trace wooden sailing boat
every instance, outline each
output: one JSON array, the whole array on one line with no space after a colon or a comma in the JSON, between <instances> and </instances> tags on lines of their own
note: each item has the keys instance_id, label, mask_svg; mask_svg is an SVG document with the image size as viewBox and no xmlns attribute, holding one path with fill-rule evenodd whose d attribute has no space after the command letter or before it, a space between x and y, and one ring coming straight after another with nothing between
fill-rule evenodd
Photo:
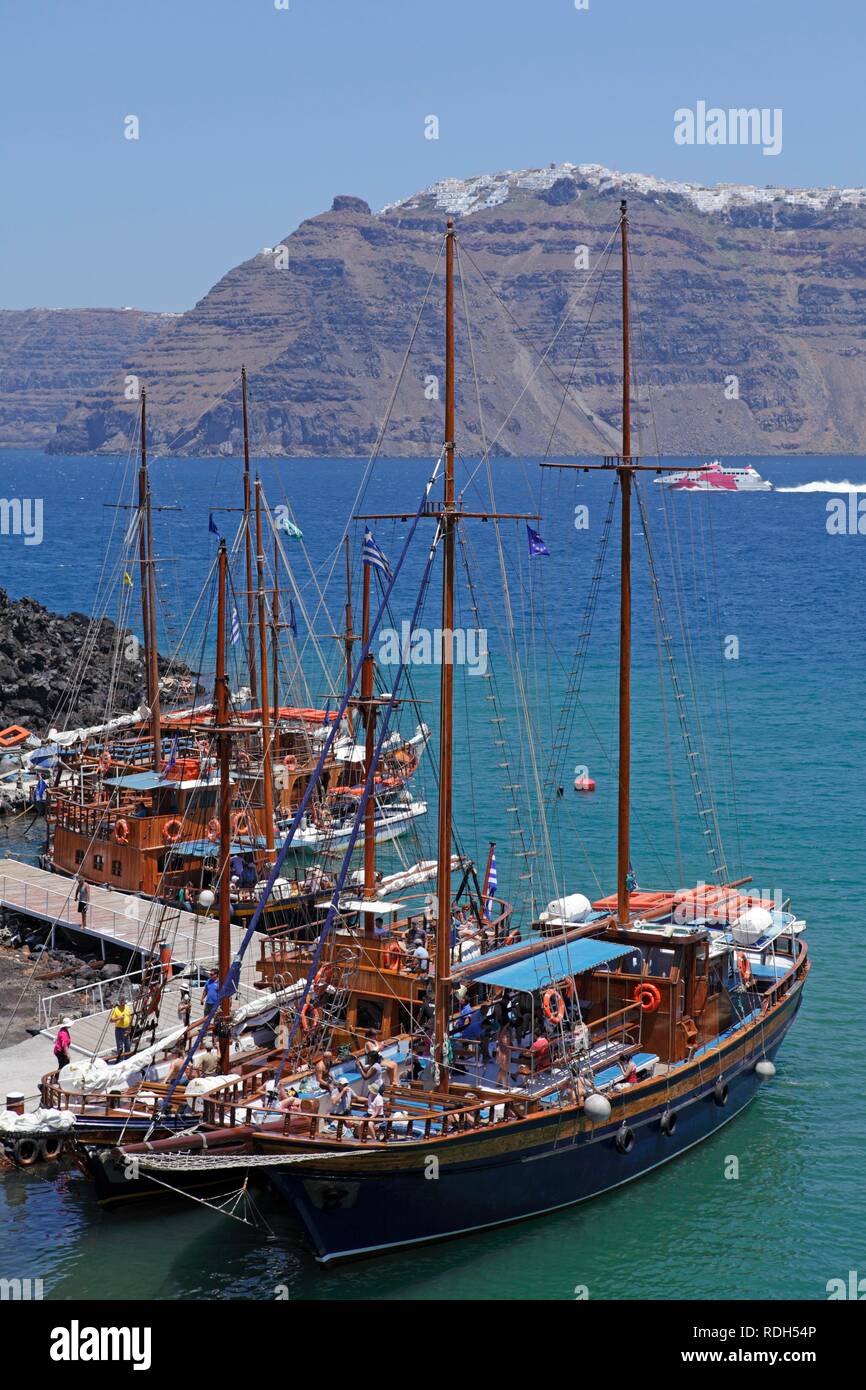
<instances>
[{"instance_id":1,"label":"wooden sailing boat","mask_svg":"<svg viewBox=\"0 0 866 1390\"><path fill-rule=\"evenodd\" d=\"M617 894L581 911L579 921L548 914L546 940L501 947L455 969L449 958L450 887L447 866L451 840L453 672L443 663L441 698L438 918L433 1089L404 1077L390 1091L383 1115L358 1099L347 1116L313 1115L304 1135L295 1122L289 1135L266 1125L254 1134L254 1151L268 1156L267 1178L299 1215L318 1259L328 1261L451 1236L567 1207L642 1175L711 1135L744 1108L775 1070L773 1059L799 1008L809 965L801 922L770 904L756 904L730 883L690 894L634 892L629 865L631 587L630 508L635 476L645 467L631 454L627 209L623 202L620 217L623 319L623 433L621 453L599 465L617 476L621 501ZM455 1071L451 1048L452 992L461 983L472 1001L487 1006L504 992L546 1016L545 1044L504 1080L481 1047ZM446 231L446 351L445 496L441 514L443 545L443 628L453 619L454 481L453 226ZM434 1162L439 1181L427 1181Z\"/></svg>"}]
</instances>

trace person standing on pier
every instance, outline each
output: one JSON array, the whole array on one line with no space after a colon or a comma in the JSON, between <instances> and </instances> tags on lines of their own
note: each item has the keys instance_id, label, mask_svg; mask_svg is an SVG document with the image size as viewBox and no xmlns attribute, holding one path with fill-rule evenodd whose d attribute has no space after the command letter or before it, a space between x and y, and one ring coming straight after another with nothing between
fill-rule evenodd
<instances>
[{"instance_id":1,"label":"person standing on pier","mask_svg":"<svg viewBox=\"0 0 866 1390\"><path fill-rule=\"evenodd\" d=\"M69 1020L64 1019L57 1033L53 1049L58 1069L61 1069L70 1063L69 1049L71 1045L71 1037L68 1026Z\"/></svg>"},{"instance_id":2,"label":"person standing on pier","mask_svg":"<svg viewBox=\"0 0 866 1390\"><path fill-rule=\"evenodd\" d=\"M79 876L77 886L76 896L77 902L77 909L81 917L81 922L82 928L86 928L88 907L89 909L90 893L89 886L82 876Z\"/></svg>"}]
</instances>

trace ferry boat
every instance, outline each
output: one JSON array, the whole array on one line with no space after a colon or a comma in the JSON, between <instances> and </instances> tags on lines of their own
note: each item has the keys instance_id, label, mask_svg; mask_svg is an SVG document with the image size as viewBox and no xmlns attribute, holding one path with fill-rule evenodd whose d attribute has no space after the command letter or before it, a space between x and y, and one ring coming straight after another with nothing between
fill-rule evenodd
<instances>
[{"instance_id":1,"label":"ferry boat","mask_svg":"<svg viewBox=\"0 0 866 1390\"><path fill-rule=\"evenodd\" d=\"M670 490L745 492L772 491L773 484L761 477L751 464L741 467L726 467L717 459L699 469L677 471L654 479L655 484Z\"/></svg>"}]
</instances>

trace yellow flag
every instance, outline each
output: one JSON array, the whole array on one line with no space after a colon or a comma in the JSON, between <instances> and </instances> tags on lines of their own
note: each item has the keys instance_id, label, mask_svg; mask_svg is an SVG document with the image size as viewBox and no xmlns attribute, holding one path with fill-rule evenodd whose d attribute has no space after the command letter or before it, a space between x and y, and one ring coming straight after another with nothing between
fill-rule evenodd
<instances>
[{"instance_id":1,"label":"yellow flag","mask_svg":"<svg viewBox=\"0 0 866 1390\"><path fill-rule=\"evenodd\" d=\"M123 581L124 585L132 586L132 580L129 574L125 570L123 576Z\"/></svg>"}]
</instances>

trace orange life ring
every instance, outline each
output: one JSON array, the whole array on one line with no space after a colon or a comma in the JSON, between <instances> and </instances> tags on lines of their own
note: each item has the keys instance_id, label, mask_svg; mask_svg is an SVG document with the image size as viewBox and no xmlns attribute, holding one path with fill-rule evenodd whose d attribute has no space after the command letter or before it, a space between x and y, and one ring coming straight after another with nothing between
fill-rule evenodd
<instances>
[{"instance_id":1,"label":"orange life ring","mask_svg":"<svg viewBox=\"0 0 866 1390\"><path fill-rule=\"evenodd\" d=\"M129 844L129 826L128 821L124 818L120 818L115 822L114 831L115 840L121 845L125 845Z\"/></svg>"},{"instance_id":2,"label":"orange life ring","mask_svg":"<svg viewBox=\"0 0 866 1390\"><path fill-rule=\"evenodd\" d=\"M110 753L106 750L99 756L98 764L101 771L105 772L109 771L112 765L112 759Z\"/></svg>"},{"instance_id":3,"label":"orange life ring","mask_svg":"<svg viewBox=\"0 0 866 1390\"><path fill-rule=\"evenodd\" d=\"M216 843L220 837L220 824L219 820L214 818L209 821L206 828L206 835L209 842Z\"/></svg>"},{"instance_id":4,"label":"orange life ring","mask_svg":"<svg viewBox=\"0 0 866 1390\"><path fill-rule=\"evenodd\" d=\"M520 931L515 928L506 936L505 943L506 946L517 944L521 941Z\"/></svg>"},{"instance_id":5,"label":"orange life ring","mask_svg":"<svg viewBox=\"0 0 866 1390\"><path fill-rule=\"evenodd\" d=\"M566 1016L566 1008L564 999L557 989L550 988L543 994L543 1007L546 1017L555 1024L561 1024Z\"/></svg>"},{"instance_id":6,"label":"orange life ring","mask_svg":"<svg viewBox=\"0 0 866 1390\"><path fill-rule=\"evenodd\" d=\"M318 1026L320 1017L319 1010L308 1000L302 1008L300 1017L302 1030L307 1033Z\"/></svg>"},{"instance_id":7,"label":"orange life ring","mask_svg":"<svg viewBox=\"0 0 866 1390\"><path fill-rule=\"evenodd\" d=\"M251 827L250 817L246 811L240 810L234 813L232 817L232 834L238 838L245 836L251 839L253 834Z\"/></svg>"},{"instance_id":8,"label":"orange life ring","mask_svg":"<svg viewBox=\"0 0 866 1390\"><path fill-rule=\"evenodd\" d=\"M284 765L289 772L296 771L299 765L297 757L292 754L287 754L284 759Z\"/></svg>"},{"instance_id":9,"label":"orange life ring","mask_svg":"<svg viewBox=\"0 0 866 1390\"><path fill-rule=\"evenodd\" d=\"M183 830L182 822L178 818L173 818L166 823L162 830L163 839L166 844L171 844L175 843L179 840Z\"/></svg>"},{"instance_id":10,"label":"orange life ring","mask_svg":"<svg viewBox=\"0 0 866 1390\"><path fill-rule=\"evenodd\" d=\"M643 1012L652 1013L659 1008L661 1001L661 993L656 986L648 982L644 982L636 986L633 997L635 1002L639 1004Z\"/></svg>"},{"instance_id":11,"label":"orange life ring","mask_svg":"<svg viewBox=\"0 0 866 1390\"><path fill-rule=\"evenodd\" d=\"M565 995L566 995L569 1001L573 1000L574 994L574 980L570 977L568 977L559 983L559 990Z\"/></svg>"},{"instance_id":12,"label":"orange life ring","mask_svg":"<svg viewBox=\"0 0 866 1390\"><path fill-rule=\"evenodd\" d=\"M7 748L13 747L19 743L30 737L30 732L22 726L16 725L12 725L0 732L0 747Z\"/></svg>"},{"instance_id":13,"label":"orange life ring","mask_svg":"<svg viewBox=\"0 0 866 1390\"><path fill-rule=\"evenodd\" d=\"M394 970L399 968L405 956L405 949L400 941L392 941L386 948L384 954L384 965L386 969Z\"/></svg>"},{"instance_id":14,"label":"orange life ring","mask_svg":"<svg viewBox=\"0 0 866 1390\"><path fill-rule=\"evenodd\" d=\"M333 981L337 974L337 968L335 964L331 963L327 963L321 966L313 980L312 985L313 992L317 994L325 989Z\"/></svg>"},{"instance_id":15,"label":"orange life ring","mask_svg":"<svg viewBox=\"0 0 866 1390\"><path fill-rule=\"evenodd\" d=\"M744 985L749 986L752 980L752 972L750 963L748 958L744 952L739 952L737 958L737 963L741 979Z\"/></svg>"}]
</instances>

